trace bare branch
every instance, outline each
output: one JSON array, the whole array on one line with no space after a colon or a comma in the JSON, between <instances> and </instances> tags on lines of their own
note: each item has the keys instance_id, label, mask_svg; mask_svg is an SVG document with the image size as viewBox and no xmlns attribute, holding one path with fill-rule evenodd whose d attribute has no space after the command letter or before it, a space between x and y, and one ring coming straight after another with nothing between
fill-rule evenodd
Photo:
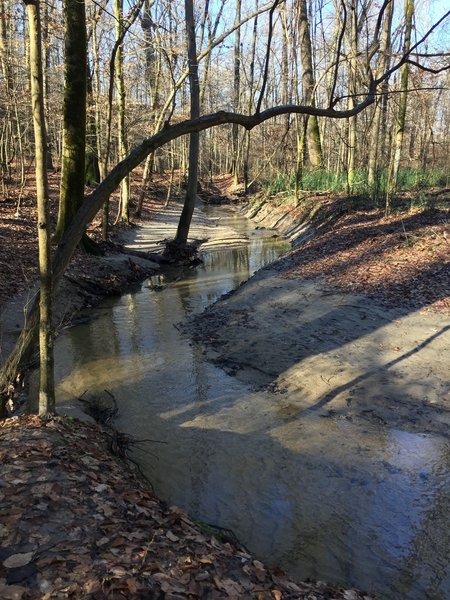
<instances>
[{"instance_id":1,"label":"bare branch","mask_svg":"<svg viewBox=\"0 0 450 600\"><path fill-rule=\"evenodd\" d=\"M417 58L421 57L424 58L435 58L448 57L450 56L450 52L442 52L440 53L414 53Z\"/></svg>"},{"instance_id":2,"label":"bare branch","mask_svg":"<svg viewBox=\"0 0 450 600\"><path fill-rule=\"evenodd\" d=\"M263 77L262 85L256 107L256 113L259 113L264 95L267 83L269 63L271 46L273 31L273 16L276 8L279 3L279 0L275 0L269 12L269 29L268 33L266 54L265 61Z\"/></svg>"},{"instance_id":3,"label":"bare branch","mask_svg":"<svg viewBox=\"0 0 450 600\"><path fill-rule=\"evenodd\" d=\"M333 99L336 90L338 74L342 46L345 33L346 26L347 20L347 9L344 0L341 0L341 3L343 11L343 18L341 30L339 34L336 52L335 71L334 71L332 88L330 92L329 103L328 103L330 108L334 107L336 103Z\"/></svg>"},{"instance_id":4,"label":"bare branch","mask_svg":"<svg viewBox=\"0 0 450 600\"><path fill-rule=\"evenodd\" d=\"M388 5L394 0L384 0L383 4L380 10L375 28L372 45L368 52L368 61L369 63L379 48L380 43L379 42L379 38L382 21L385 12Z\"/></svg>"},{"instance_id":5,"label":"bare branch","mask_svg":"<svg viewBox=\"0 0 450 600\"><path fill-rule=\"evenodd\" d=\"M450 70L450 64L437 69L434 69L430 67L425 66L411 59L404 61L409 64L413 65L422 70L428 72L435 74L438 74L444 71L449 70Z\"/></svg>"},{"instance_id":6,"label":"bare branch","mask_svg":"<svg viewBox=\"0 0 450 600\"><path fill-rule=\"evenodd\" d=\"M430 28L422 37L422 38L413 45L411 47L402 57L397 63L377 79L375 81L375 85L379 84L386 80L396 71L404 64L408 61L411 54L415 54L415 50L430 36L432 32L436 30L450 15L450 11L447 11L438 21L433 24Z\"/></svg>"}]
</instances>

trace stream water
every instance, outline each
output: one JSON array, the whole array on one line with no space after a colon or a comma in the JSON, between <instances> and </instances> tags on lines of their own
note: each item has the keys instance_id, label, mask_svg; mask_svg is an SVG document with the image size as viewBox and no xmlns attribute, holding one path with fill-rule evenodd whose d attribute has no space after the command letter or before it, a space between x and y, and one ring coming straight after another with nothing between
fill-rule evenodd
<instances>
[{"instance_id":1,"label":"stream water","mask_svg":"<svg viewBox=\"0 0 450 600\"><path fill-rule=\"evenodd\" d=\"M326 419L305 413L298 419L287 418L278 404L277 396L269 392L254 391L204 359L202 352L181 335L175 325L194 312L200 311L286 250L286 243L271 239L267 233L254 231L244 218L228 215L229 223L249 236L249 243L239 248L206 250L200 267L143 285L142 289L98 308L98 319L71 329L58 338L56 351L59 400L73 399L88 389L93 395L107 389L117 398L120 412L116 426L138 438L152 438L166 443L145 443L135 456L161 498L186 509L196 519L230 528L251 551L270 564L280 564L292 577L320 579L347 586L355 586L388 599L443 600L450 597L449 553L450 549L449 447L441 437L367 426L362 430L349 422Z\"/></svg>"}]
</instances>

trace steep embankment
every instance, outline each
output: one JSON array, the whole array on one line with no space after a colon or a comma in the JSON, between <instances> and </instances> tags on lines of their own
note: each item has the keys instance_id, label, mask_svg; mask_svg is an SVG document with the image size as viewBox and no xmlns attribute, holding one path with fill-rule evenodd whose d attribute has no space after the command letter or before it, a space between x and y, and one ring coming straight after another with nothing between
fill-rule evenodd
<instances>
[{"instance_id":1,"label":"steep embankment","mask_svg":"<svg viewBox=\"0 0 450 600\"><path fill-rule=\"evenodd\" d=\"M244 212L259 226L277 229L291 241L295 249L277 266L287 277L308 279L323 277L331 285L341 292L361 293L385 303L389 306L423 309L450 314L450 197L423 209L404 209L386 217L382 210L363 209L364 201L321 196L309 198L298 206L285 202L274 203L265 198L256 198L244 207Z\"/></svg>"}]
</instances>

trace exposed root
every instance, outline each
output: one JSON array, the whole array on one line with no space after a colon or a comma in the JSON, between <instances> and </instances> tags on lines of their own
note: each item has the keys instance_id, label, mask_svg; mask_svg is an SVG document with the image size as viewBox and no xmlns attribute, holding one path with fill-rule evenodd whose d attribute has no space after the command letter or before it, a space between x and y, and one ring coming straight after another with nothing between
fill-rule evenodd
<instances>
[{"instance_id":1,"label":"exposed root","mask_svg":"<svg viewBox=\"0 0 450 600\"><path fill-rule=\"evenodd\" d=\"M162 255L169 258L174 262L180 264L199 264L201 261L198 256L198 247L207 240L205 238L200 240L195 240L190 243L183 243L176 240L170 240L166 241L165 248Z\"/></svg>"}]
</instances>

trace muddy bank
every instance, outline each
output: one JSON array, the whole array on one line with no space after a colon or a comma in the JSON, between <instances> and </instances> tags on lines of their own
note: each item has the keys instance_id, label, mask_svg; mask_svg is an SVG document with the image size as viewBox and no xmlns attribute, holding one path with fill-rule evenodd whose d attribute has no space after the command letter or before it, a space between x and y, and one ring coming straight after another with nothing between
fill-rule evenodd
<instances>
[{"instance_id":1,"label":"muddy bank","mask_svg":"<svg viewBox=\"0 0 450 600\"><path fill-rule=\"evenodd\" d=\"M76 256L67 270L56 292L54 301L53 312L55 329L57 333L64 328L89 319L89 310L103 302L105 297L119 295L160 270L160 265L155 262L108 249L104 256L94 257L77 252ZM27 316L27 310L32 303L37 292L37 287L35 286L13 298L1 307L0 322L1 343L0 348L0 361L3 362L14 347Z\"/></svg>"},{"instance_id":2,"label":"muddy bank","mask_svg":"<svg viewBox=\"0 0 450 600\"><path fill-rule=\"evenodd\" d=\"M449 264L448 211L436 210L384 217L375 211L349 211L347 200L314 198L302 207L268 203L265 199L251 201L242 211L261 227L276 228L299 247L270 268L263 270L233 293L222 299L185 325L185 330L196 342L204 345L208 358L242 381L258 388L267 388L280 394L289 418L300 418L305 411L312 411L324 417L373 423L418 432L432 432L448 436L450 421L450 386L446 356L450 347L450 312L446 307L450 295ZM358 293L366 289L371 297Z\"/></svg>"},{"instance_id":3,"label":"muddy bank","mask_svg":"<svg viewBox=\"0 0 450 600\"><path fill-rule=\"evenodd\" d=\"M253 196L240 210L241 214L252 220L257 227L275 230L282 235L295 247L314 237L322 224L333 221L350 209L354 210L358 204L357 200L351 200L347 198L339 198L335 196L313 195L297 204L294 199L283 194L278 197L268 197L264 194Z\"/></svg>"},{"instance_id":4,"label":"muddy bank","mask_svg":"<svg viewBox=\"0 0 450 600\"><path fill-rule=\"evenodd\" d=\"M266 269L256 275L236 291L191 320L185 329L197 343L204 344L208 358L242 381L260 388L268 388L280 395L287 419L301 419L303 413L314 411L321 417L360 422L363 428L365 421L416 432L432 432L448 436L450 422L448 365L446 356L450 347L450 321L439 315L399 309L387 309L384 305L363 296L342 294L318 280L286 279L278 270Z\"/></svg>"}]
</instances>

